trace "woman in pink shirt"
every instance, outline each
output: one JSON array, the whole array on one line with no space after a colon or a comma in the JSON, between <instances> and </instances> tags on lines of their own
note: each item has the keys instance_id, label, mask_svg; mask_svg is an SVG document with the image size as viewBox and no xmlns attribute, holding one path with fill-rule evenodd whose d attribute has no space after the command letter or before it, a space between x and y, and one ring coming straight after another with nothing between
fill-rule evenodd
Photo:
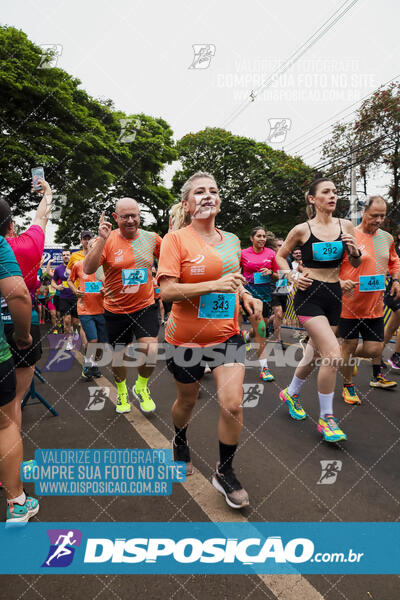
<instances>
[{"instance_id":1,"label":"woman in pink shirt","mask_svg":"<svg viewBox=\"0 0 400 600\"><path fill-rule=\"evenodd\" d=\"M259 225L253 229L250 235L251 244L253 245L241 251L241 265L243 274L247 282L245 286L252 295L263 302L263 310L262 314L265 320L271 315L271 288L273 273L277 273L279 269L275 259L275 252L271 249L265 247L267 237L265 229ZM264 381L272 381L275 379L268 367L265 348L266 346L266 326L264 320L248 315L252 328L249 332L242 330L242 335L247 343L253 336L257 345L258 349L257 353L261 368L260 378Z\"/></svg>"}]
</instances>

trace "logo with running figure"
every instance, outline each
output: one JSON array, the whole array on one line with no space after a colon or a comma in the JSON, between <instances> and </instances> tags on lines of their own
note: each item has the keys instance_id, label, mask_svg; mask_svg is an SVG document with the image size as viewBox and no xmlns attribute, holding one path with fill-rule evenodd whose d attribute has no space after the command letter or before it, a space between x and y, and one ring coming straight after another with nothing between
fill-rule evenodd
<instances>
[{"instance_id":1,"label":"logo with running figure","mask_svg":"<svg viewBox=\"0 0 400 600\"><path fill-rule=\"evenodd\" d=\"M193 49L194 55L193 60L188 69L207 69L210 65L212 58L215 56L216 48L214 44L193 44Z\"/></svg>"},{"instance_id":2,"label":"logo with running figure","mask_svg":"<svg viewBox=\"0 0 400 600\"><path fill-rule=\"evenodd\" d=\"M93 410L95 411L102 410L104 406L106 401L110 396L110 387L101 387L95 386L97 387L89 387L89 392L90 396L88 404L85 410Z\"/></svg>"},{"instance_id":3,"label":"logo with running figure","mask_svg":"<svg viewBox=\"0 0 400 600\"><path fill-rule=\"evenodd\" d=\"M264 384L259 384L243 384L243 399L242 404L243 408L249 408L257 406L262 395L264 390Z\"/></svg>"},{"instance_id":4,"label":"logo with running figure","mask_svg":"<svg viewBox=\"0 0 400 600\"><path fill-rule=\"evenodd\" d=\"M336 482L338 474L342 469L342 461L336 460L320 460L321 468L321 475L319 480L316 484L332 484Z\"/></svg>"},{"instance_id":5,"label":"logo with running figure","mask_svg":"<svg viewBox=\"0 0 400 600\"><path fill-rule=\"evenodd\" d=\"M75 529L52 529L47 531L50 542L50 546L48 554L44 562L41 566L44 567L60 568L69 566L73 560L76 548L80 546L82 538L82 531Z\"/></svg>"},{"instance_id":6,"label":"logo with running figure","mask_svg":"<svg viewBox=\"0 0 400 600\"><path fill-rule=\"evenodd\" d=\"M291 119L286 118L282 118L278 119L274 118L268 120L270 129L268 137L266 141L270 143L280 143L285 141L287 134L291 127Z\"/></svg>"}]
</instances>

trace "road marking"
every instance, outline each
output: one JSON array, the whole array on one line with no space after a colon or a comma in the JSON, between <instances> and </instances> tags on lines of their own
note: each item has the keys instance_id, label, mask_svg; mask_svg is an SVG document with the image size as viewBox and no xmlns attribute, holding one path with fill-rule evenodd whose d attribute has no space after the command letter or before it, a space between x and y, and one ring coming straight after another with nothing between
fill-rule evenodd
<instances>
[{"instance_id":1,"label":"road marking","mask_svg":"<svg viewBox=\"0 0 400 600\"><path fill-rule=\"evenodd\" d=\"M196 469L194 473L181 484L205 514L211 522L249 522L239 511L229 510L222 495L216 493L215 489L207 478ZM286 575L276 575L256 574L279 600L297 600L302 597L311 600L323 600L323 596L300 574ZM131 425L150 448L171 448L171 443L132 402L131 405L131 412L120 415L126 418ZM108 399L116 406L117 400L117 390L113 382L103 377L95 379L99 386L110 386L110 395ZM84 357L79 351L75 351L75 357L81 365L84 361Z\"/></svg>"}]
</instances>

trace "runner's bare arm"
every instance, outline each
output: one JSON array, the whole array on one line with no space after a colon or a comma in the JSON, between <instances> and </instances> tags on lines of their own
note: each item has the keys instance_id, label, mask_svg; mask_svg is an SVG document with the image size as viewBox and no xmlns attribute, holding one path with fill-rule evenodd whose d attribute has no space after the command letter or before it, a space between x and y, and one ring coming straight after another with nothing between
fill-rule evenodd
<instances>
[{"instance_id":1,"label":"runner's bare arm","mask_svg":"<svg viewBox=\"0 0 400 600\"><path fill-rule=\"evenodd\" d=\"M303 243L306 232L306 223L301 223L303 224L296 225L288 234L286 239L276 255L275 259L278 265L280 270L286 272L290 273L290 268L288 263L286 259L289 255L298 245L302 245Z\"/></svg>"},{"instance_id":2,"label":"runner's bare arm","mask_svg":"<svg viewBox=\"0 0 400 600\"><path fill-rule=\"evenodd\" d=\"M52 199L52 191L49 184L43 179L39 178L38 183L40 186L40 190L34 190L43 195L38 207L34 218L32 224L40 226L45 233L47 223L51 213Z\"/></svg>"},{"instance_id":3,"label":"runner's bare arm","mask_svg":"<svg viewBox=\"0 0 400 600\"><path fill-rule=\"evenodd\" d=\"M105 221L105 214L103 210L100 219L98 233L98 238L91 248L89 250L83 261L83 272L87 274L94 274L101 264L101 256L106 242L111 232L112 228L111 223Z\"/></svg>"},{"instance_id":4,"label":"runner's bare arm","mask_svg":"<svg viewBox=\"0 0 400 600\"><path fill-rule=\"evenodd\" d=\"M343 232L341 236L342 241L345 243L349 261L353 267L357 267L361 264L362 260L362 256L360 251L358 248L353 224L347 220L342 220L343 228Z\"/></svg>"},{"instance_id":5,"label":"runner's bare arm","mask_svg":"<svg viewBox=\"0 0 400 600\"><path fill-rule=\"evenodd\" d=\"M32 308L32 304L29 292L22 277L18 276L11 276L0 280L0 292L2 297L6 300L14 325L14 336L17 347L20 349L28 348L32 343L32 339L30 335L30 327Z\"/></svg>"},{"instance_id":6,"label":"runner's bare arm","mask_svg":"<svg viewBox=\"0 0 400 600\"><path fill-rule=\"evenodd\" d=\"M51 287L56 290L61 291L61 289L64 287L60 284L57 284L55 280L53 278L51 281Z\"/></svg>"},{"instance_id":7,"label":"runner's bare arm","mask_svg":"<svg viewBox=\"0 0 400 600\"><path fill-rule=\"evenodd\" d=\"M70 277L67 279L67 283L72 292L79 298L83 296L85 294L80 289L76 287L74 282L72 281Z\"/></svg>"},{"instance_id":8,"label":"runner's bare arm","mask_svg":"<svg viewBox=\"0 0 400 600\"><path fill-rule=\"evenodd\" d=\"M244 277L239 273L230 273L217 280L194 283L180 283L178 278L174 277L162 276L159 281L161 297L165 301L179 301L211 293L236 293L245 281Z\"/></svg>"}]
</instances>

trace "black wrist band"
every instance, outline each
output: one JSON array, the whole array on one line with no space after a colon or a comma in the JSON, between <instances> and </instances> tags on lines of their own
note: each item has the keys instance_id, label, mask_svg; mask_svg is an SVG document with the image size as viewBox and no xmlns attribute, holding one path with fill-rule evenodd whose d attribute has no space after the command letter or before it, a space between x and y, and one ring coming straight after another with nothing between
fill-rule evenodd
<instances>
[{"instance_id":1,"label":"black wrist band","mask_svg":"<svg viewBox=\"0 0 400 600\"><path fill-rule=\"evenodd\" d=\"M362 251L361 253L360 249L358 249L358 253L359 251L358 255L355 255L351 254L350 256L354 258L360 258L362 255Z\"/></svg>"}]
</instances>

